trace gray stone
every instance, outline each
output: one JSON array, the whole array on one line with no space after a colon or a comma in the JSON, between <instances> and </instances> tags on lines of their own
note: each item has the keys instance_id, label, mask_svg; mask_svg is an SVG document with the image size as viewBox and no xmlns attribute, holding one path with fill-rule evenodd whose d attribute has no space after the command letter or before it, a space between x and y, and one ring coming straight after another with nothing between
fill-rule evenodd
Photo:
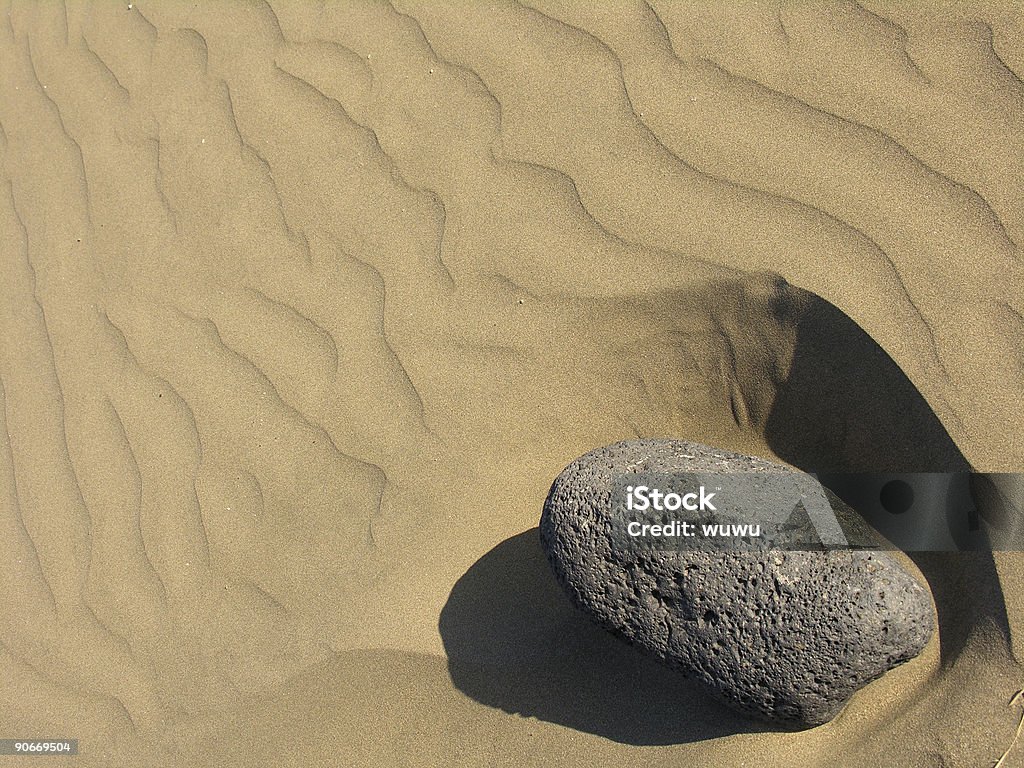
<instances>
[{"instance_id":1,"label":"gray stone","mask_svg":"<svg viewBox=\"0 0 1024 768\"><path fill-rule=\"evenodd\" d=\"M624 547L611 527L621 524L622 514L612 509L624 473L794 472L780 464L678 440L635 440L597 449L576 460L557 477L547 497L540 525L541 541L557 578L574 603L604 627L690 677L700 680L721 700L750 715L791 728L811 727L832 720L856 690L921 652L934 628L931 595L888 552L877 550L784 551L769 548L757 551ZM857 515L830 496L838 514L848 517Z\"/></svg>"}]
</instances>

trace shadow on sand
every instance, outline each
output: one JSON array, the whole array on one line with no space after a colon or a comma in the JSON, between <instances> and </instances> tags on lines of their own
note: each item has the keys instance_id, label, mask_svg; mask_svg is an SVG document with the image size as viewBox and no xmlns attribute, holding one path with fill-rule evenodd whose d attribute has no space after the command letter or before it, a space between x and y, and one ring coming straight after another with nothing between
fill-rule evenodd
<instances>
[{"instance_id":1,"label":"shadow on sand","mask_svg":"<svg viewBox=\"0 0 1024 768\"><path fill-rule=\"evenodd\" d=\"M971 471L971 467L919 391L887 353L847 315L822 298L805 293L788 379L780 385L765 427L766 442L779 457L808 472L944 472ZM991 552L908 552L928 580L937 606L942 658L948 664L959 655L974 628L985 622L997 626L1009 643L1009 627L1005 605Z\"/></svg>"},{"instance_id":2,"label":"shadow on sand","mask_svg":"<svg viewBox=\"0 0 1024 768\"><path fill-rule=\"evenodd\" d=\"M780 458L808 471L927 472L968 471L970 466L922 395L888 354L846 314L820 297L804 293L799 317L793 358L786 380L780 384L764 429L767 443Z\"/></svg>"}]
</instances>

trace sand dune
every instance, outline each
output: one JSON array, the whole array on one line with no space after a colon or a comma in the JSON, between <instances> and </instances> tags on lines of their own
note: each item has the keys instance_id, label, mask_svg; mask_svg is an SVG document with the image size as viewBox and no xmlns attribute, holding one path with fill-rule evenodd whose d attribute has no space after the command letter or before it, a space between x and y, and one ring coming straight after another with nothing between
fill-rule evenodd
<instances>
[{"instance_id":1,"label":"sand dune","mask_svg":"<svg viewBox=\"0 0 1024 768\"><path fill-rule=\"evenodd\" d=\"M1024 273L1017 244L1024 235L1024 15L1007 4L701 3L141 2L7 3L0 28L0 248L4 261L0 377L4 423L0 641L0 735L80 738L78 765L843 765L972 766L993 763L1013 739L1024 639L1024 574L1018 554L915 556L939 606L940 636L923 656L862 691L835 723L803 734L774 733L736 718L592 628L565 603L541 560L534 530L550 480L577 454L628 436L677 436L818 468L1021 471L1024 385Z\"/></svg>"}]
</instances>

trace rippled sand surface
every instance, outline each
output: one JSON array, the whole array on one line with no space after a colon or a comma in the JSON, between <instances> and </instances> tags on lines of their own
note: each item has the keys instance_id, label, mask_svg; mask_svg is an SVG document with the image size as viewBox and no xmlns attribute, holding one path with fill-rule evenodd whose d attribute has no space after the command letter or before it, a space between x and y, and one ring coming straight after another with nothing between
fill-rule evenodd
<instances>
[{"instance_id":1,"label":"rippled sand surface","mask_svg":"<svg viewBox=\"0 0 1024 768\"><path fill-rule=\"evenodd\" d=\"M8 2L0 29L0 229L4 445L0 457L0 736L78 737L82 753L68 765L596 766L991 765L1011 743L1020 711L1007 703L1024 682L1024 562L1019 555L916 555L936 599L941 632L923 656L863 690L833 724L801 734L777 733L740 719L591 627L557 593L533 531L550 481L575 456L626 436L678 436L817 468L1022 471L1024 379L1024 13L1008 4L690 3L140 2ZM1005 763L1024 764L1024 744Z\"/></svg>"}]
</instances>

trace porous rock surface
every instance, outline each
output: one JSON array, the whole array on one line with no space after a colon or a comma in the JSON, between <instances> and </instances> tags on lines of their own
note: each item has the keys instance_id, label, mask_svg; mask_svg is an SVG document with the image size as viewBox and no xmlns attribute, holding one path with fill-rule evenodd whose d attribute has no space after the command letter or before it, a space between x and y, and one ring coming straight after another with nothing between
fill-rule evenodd
<instances>
[{"instance_id":1,"label":"porous rock surface","mask_svg":"<svg viewBox=\"0 0 1024 768\"><path fill-rule=\"evenodd\" d=\"M622 442L592 451L573 462L556 479L546 500L540 526L541 541L558 580L574 603L601 625L683 673L704 683L717 697L745 713L791 729L819 725L835 717L856 690L922 651L934 628L933 609L929 593L885 551L764 551L748 552L657 550L616 546L610 530L614 481L625 472L788 472L789 468L764 460L679 440L639 440Z\"/></svg>"}]
</instances>

